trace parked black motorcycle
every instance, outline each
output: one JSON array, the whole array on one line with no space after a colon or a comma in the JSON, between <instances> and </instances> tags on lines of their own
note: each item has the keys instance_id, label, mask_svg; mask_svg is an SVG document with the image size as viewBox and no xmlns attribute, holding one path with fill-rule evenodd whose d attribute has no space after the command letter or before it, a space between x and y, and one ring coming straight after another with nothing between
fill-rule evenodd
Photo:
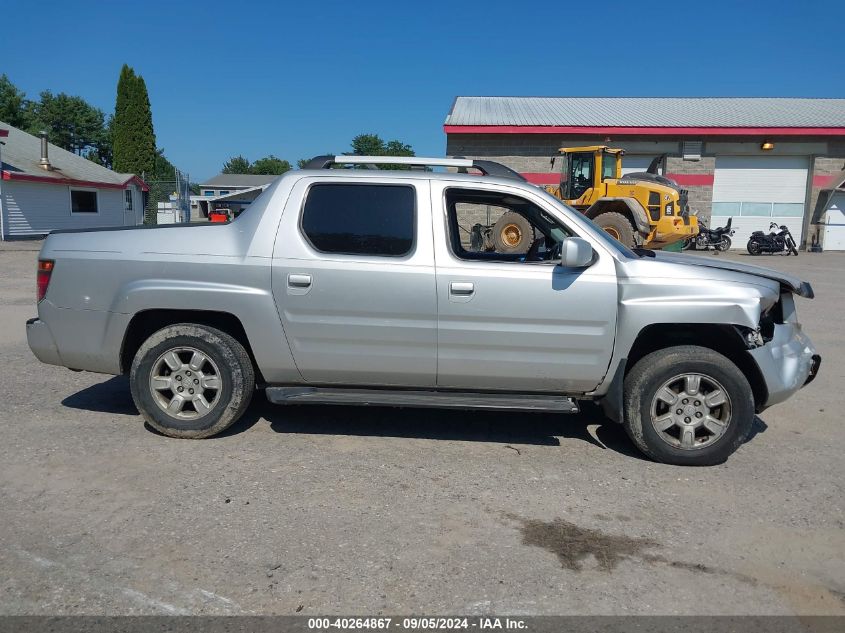
<instances>
[{"instance_id":1,"label":"parked black motorcycle","mask_svg":"<svg viewBox=\"0 0 845 633\"><path fill-rule=\"evenodd\" d=\"M729 218L727 224L723 227L712 229L708 228L703 221L699 218L699 235L686 239L683 245L683 250L708 250L712 246L718 251L725 251L729 250L732 244L731 237L735 232L731 227L733 218Z\"/></svg>"},{"instance_id":2,"label":"parked black motorcycle","mask_svg":"<svg viewBox=\"0 0 845 633\"><path fill-rule=\"evenodd\" d=\"M766 234L761 231L756 231L752 233L747 244L747 249L748 253L755 256L764 253L780 253L786 251L788 256L790 254L798 255L796 243L787 226L783 225L778 226L776 222L772 222L769 227L770 233Z\"/></svg>"}]
</instances>

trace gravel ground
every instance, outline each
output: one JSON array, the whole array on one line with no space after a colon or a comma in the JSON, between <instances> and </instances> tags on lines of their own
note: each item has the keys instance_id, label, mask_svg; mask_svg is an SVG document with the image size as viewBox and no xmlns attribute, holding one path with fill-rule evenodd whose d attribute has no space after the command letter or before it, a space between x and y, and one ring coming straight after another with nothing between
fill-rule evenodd
<instances>
[{"instance_id":1,"label":"gravel ground","mask_svg":"<svg viewBox=\"0 0 845 633\"><path fill-rule=\"evenodd\" d=\"M0 614L395 614L399 613L532 614L845 614L845 538L843 530L843 400L845 341L843 330L845 255L829 253L752 260L799 274L813 283L818 299L799 301L799 315L824 358L820 378L790 400L763 413L747 443L723 466L693 469L654 464L637 455L622 430L590 409L575 417L332 407L272 407L258 394L245 419L223 436L203 441L169 440L145 427L132 403L126 380L38 364L25 345L24 320L34 314L34 267L38 242L0 246L0 434Z\"/></svg>"}]
</instances>

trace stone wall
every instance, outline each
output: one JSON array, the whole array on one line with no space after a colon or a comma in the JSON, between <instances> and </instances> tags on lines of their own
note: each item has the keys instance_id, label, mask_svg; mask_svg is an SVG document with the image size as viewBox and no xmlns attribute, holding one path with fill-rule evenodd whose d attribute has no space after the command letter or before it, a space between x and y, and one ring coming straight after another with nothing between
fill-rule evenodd
<instances>
[{"instance_id":1,"label":"stone wall","mask_svg":"<svg viewBox=\"0 0 845 633\"><path fill-rule=\"evenodd\" d=\"M698 211L698 216L709 224L712 208L712 198L713 191L712 180L715 170L715 156L703 156L698 160L685 160L680 156L667 156L666 172L670 177L674 174L683 175L708 176L710 180L709 184L698 185L694 184L681 184L680 186L689 191L689 205L691 209Z\"/></svg>"}]
</instances>

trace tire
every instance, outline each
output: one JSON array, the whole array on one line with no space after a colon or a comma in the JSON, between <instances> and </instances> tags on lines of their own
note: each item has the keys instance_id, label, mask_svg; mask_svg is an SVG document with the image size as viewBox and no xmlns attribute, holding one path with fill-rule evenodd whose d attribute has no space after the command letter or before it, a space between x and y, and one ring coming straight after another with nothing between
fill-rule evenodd
<instances>
[{"instance_id":1,"label":"tire","mask_svg":"<svg viewBox=\"0 0 845 633\"><path fill-rule=\"evenodd\" d=\"M509 210L503 214L493 227L493 238L496 252L506 254L526 254L534 241L534 232L531 223L524 217L518 213Z\"/></svg>"},{"instance_id":2,"label":"tire","mask_svg":"<svg viewBox=\"0 0 845 633\"><path fill-rule=\"evenodd\" d=\"M255 388L255 373L250 357L242 345L227 333L208 326L183 323L166 327L152 334L141 346L135 356L130 371L130 389L136 406L144 418L154 429L169 437L198 439L212 436L221 432L240 418L249 404ZM179 412L169 412L164 409L167 402L180 408ZM153 377L160 386L153 388ZM179 402L177 396L184 400Z\"/></svg>"},{"instance_id":3,"label":"tire","mask_svg":"<svg viewBox=\"0 0 845 633\"><path fill-rule=\"evenodd\" d=\"M732 361L711 349L698 346L676 346L653 352L638 361L624 380L624 427L634 444L646 455L656 461L669 464L691 466L705 466L723 463L748 437L755 416L755 407L752 390L745 376ZM685 375L699 376L699 387L694 390ZM713 399L712 406L708 406L707 398ZM677 398L670 406L671 397Z\"/></svg>"},{"instance_id":4,"label":"tire","mask_svg":"<svg viewBox=\"0 0 845 633\"><path fill-rule=\"evenodd\" d=\"M732 245L732 241L729 236L723 235L720 241L715 245L716 251L724 252L730 250Z\"/></svg>"},{"instance_id":5,"label":"tire","mask_svg":"<svg viewBox=\"0 0 845 633\"><path fill-rule=\"evenodd\" d=\"M635 229L631 222L623 215L617 212L606 212L599 215L593 219L594 223L617 240L630 248L636 247L635 236Z\"/></svg>"},{"instance_id":6,"label":"tire","mask_svg":"<svg viewBox=\"0 0 845 633\"><path fill-rule=\"evenodd\" d=\"M683 242L682 246L682 250L696 250L696 237L686 238Z\"/></svg>"},{"instance_id":7,"label":"tire","mask_svg":"<svg viewBox=\"0 0 845 633\"><path fill-rule=\"evenodd\" d=\"M761 248L760 243L755 240L750 240L747 244L747 250L750 255L755 256L759 256L761 253Z\"/></svg>"}]
</instances>

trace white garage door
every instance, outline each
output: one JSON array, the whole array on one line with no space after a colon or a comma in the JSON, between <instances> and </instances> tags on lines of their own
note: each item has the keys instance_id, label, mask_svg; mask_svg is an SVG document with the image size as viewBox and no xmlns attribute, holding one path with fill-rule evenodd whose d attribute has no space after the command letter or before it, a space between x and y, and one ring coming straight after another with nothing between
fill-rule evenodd
<instances>
[{"instance_id":1,"label":"white garage door","mask_svg":"<svg viewBox=\"0 0 845 633\"><path fill-rule=\"evenodd\" d=\"M725 156L716 158L713 192L711 227L724 226L729 218L733 218L732 226L736 231L733 241L734 248L744 249L751 233L757 229L768 233L770 222L788 226L796 240L800 243L807 187L809 159L804 157L759 157Z\"/></svg>"},{"instance_id":2,"label":"white garage door","mask_svg":"<svg viewBox=\"0 0 845 633\"><path fill-rule=\"evenodd\" d=\"M623 164L622 171L623 176L629 173L646 171L652 161L657 156L653 155L636 155L624 154L622 160ZM658 172L662 174L663 170L661 165Z\"/></svg>"}]
</instances>

